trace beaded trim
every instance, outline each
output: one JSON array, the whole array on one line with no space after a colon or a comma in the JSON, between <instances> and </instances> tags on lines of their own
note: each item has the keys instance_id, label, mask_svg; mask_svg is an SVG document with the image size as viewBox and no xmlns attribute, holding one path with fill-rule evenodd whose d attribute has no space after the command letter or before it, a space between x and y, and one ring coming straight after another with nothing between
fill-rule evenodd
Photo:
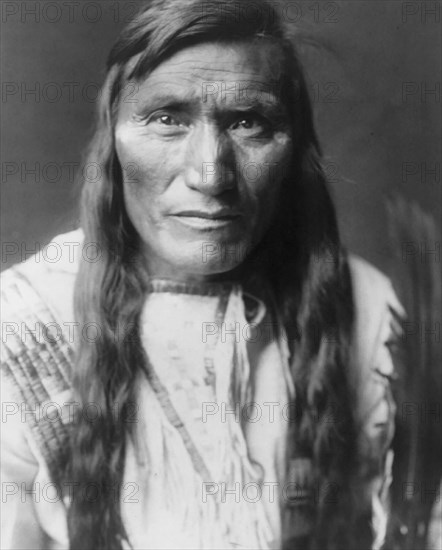
<instances>
[{"instance_id":1,"label":"beaded trim","mask_svg":"<svg viewBox=\"0 0 442 550\"><path fill-rule=\"evenodd\" d=\"M38 337L34 334L36 326L47 326L51 323L56 324L55 318L32 287L30 283L23 275L13 271L3 275L3 285L4 304L3 321L21 328L18 332L3 338L1 369L4 375L11 383L17 402L26 406L26 422L45 461L52 479L57 482L59 478L63 449L67 449L68 437L68 427L58 414L54 416L44 412L43 405L51 403L53 396L71 388L69 381L73 363L73 350L61 334L56 338Z\"/></svg>"}]
</instances>

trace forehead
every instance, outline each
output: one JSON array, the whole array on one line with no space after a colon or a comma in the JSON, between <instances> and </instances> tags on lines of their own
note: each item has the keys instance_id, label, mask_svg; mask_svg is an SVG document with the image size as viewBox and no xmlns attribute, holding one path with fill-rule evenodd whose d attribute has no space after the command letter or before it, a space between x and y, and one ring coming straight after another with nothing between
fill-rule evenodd
<instances>
[{"instance_id":1,"label":"forehead","mask_svg":"<svg viewBox=\"0 0 442 550\"><path fill-rule=\"evenodd\" d=\"M280 48L275 44L263 40L259 42L218 43L214 42L203 43L183 49L166 60L153 70L145 79L137 83L134 101L154 101L167 98L188 101L199 101L203 103L225 103L242 102L252 98L273 103L278 102L278 91L281 85L282 69L282 57Z\"/></svg>"}]
</instances>

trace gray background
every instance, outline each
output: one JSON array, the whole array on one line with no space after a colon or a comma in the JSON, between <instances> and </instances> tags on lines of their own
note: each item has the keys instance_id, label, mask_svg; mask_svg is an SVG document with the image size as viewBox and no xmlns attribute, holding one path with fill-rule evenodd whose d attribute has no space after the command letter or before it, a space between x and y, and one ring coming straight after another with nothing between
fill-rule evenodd
<instances>
[{"instance_id":1,"label":"gray background","mask_svg":"<svg viewBox=\"0 0 442 550\"><path fill-rule=\"evenodd\" d=\"M439 2L357 1L346 2L291 2L286 4L286 16L299 27L299 32L314 38L319 46L301 45L301 55L310 81L318 129L323 146L344 240L349 248L388 272L393 245L388 241L385 204L387 196L398 193L417 203L436 220L440 220L441 80L441 18ZM2 269L23 258L26 251L45 244L56 234L76 227L75 203L78 192L72 172L73 163L79 163L92 131L97 88L102 82L106 55L121 25L131 16L136 2L19 2L2 0L2 11L2 240ZM37 175L25 173L37 165ZM37 86L37 94L24 93ZM438 174L426 173L426 169L436 169ZM17 251L10 255L11 244Z\"/></svg>"}]
</instances>

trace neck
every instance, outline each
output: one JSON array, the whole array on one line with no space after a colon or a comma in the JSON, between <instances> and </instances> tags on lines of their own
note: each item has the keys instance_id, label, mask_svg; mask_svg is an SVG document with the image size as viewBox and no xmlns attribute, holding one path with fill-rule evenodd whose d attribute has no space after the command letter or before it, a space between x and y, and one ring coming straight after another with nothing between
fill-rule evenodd
<instances>
[{"instance_id":1,"label":"neck","mask_svg":"<svg viewBox=\"0 0 442 550\"><path fill-rule=\"evenodd\" d=\"M166 279L180 283L189 284L219 283L230 282L243 282L246 275L246 269L243 263L231 270L218 273L201 273L189 271L153 260L149 259L146 262L146 270L149 279Z\"/></svg>"}]
</instances>

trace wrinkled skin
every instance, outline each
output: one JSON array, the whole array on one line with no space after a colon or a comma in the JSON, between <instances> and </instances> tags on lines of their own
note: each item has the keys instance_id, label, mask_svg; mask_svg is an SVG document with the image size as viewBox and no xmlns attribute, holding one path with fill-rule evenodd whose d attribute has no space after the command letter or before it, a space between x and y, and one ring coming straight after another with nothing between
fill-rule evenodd
<instances>
[{"instance_id":1,"label":"wrinkled skin","mask_svg":"<svg viewBox=\"0 0 442 550\"><path fill-rule=\"evenodd\" d=\"M292 155L292 138L286 109L278 96L276 83L280 81L280 53L276 45L263 41L256 43L239 42L228 44L211 42L185 48L162 63L137 85L136 93L120 103L115 131L116 150L124 175L124 193L126 210L142 241L149 275L186 281L211 280L239 267L251 250L259 243L277 212L282 182Z\"/></svg>"}]
</instances>

